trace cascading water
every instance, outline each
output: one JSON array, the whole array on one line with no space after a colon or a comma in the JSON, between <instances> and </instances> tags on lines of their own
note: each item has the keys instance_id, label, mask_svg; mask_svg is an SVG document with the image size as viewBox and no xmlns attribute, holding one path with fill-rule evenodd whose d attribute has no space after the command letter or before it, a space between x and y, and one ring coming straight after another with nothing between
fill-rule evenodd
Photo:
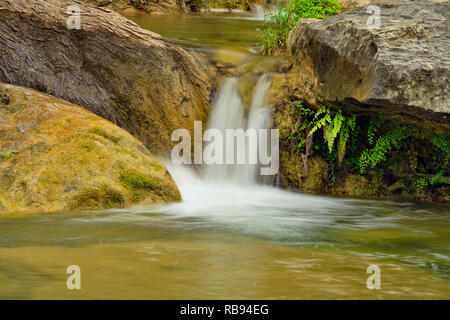
<instances>
[{"instance_id":1,"label":"cascading water","mask_svg":"<svg viewBox=\"0 0 450 320\"><path fill-rule=\"evenodd\" d=\"M238 91L238 79L234 77L228 78L223 84L219 91L217 99L213 106L208 125L208 129L217 129L221 131L223 137L226 137L226 129L240 129L244 130L253 129L267 129L270 118L270 107L268 104L268 92L271 82L269 73L261 76L254 89L251 106L247 116L245 113L243 103ZM237 145L230 149L225 142L223 148L224 159L233 158L236 160L233 164L225 164L205 165L203 169L204 177L209 180L217 180L229 182L251 184L255 183L257 180L259 165L249 163L248 159L252 150L251 142L247 139L245 145L245 153L247 162L244 164L237 164L236 156L237 152Z\"/></svg>"},{"instance_id":2,"label":"cascading water","mask_svg":"<svg viewBox=\"0 0 450 320\"><path fill-rule=\"evenodd\" d=\"M291 192L263 183L258 165L244 164L203 164L200 170L174 165L167 165L181 193L183 201L159 207L135 207L132 212L140 224L147 217L153 225L157 219L167 218L170 222L189 229L211 229L233 234L301 246L307 248L318 246L324 248L331 247L348 246L348 239L340 239L339 234L343 232L361 232L375 230L401 230L404 226L399 226L398 221L416 216L408 213L420 210L406 204L385 203L351 199L327 197ZM213 104L208 124L208 129L216 129L222 132L228 129L263 129L269 127L271 116L268 95L271 79L270 74L263 74L254 88L249 111L246 112L238 89L239 79L232 77L225 80L220 89ZM419 257L419 250L412 256L407 246L408 255L400 256L402 261L414 265L423 265L432 258L439 267L448 263L448 254L435 247L440 257L430 256ZM386 253L382 250L374 252L369 250L365 257L381 257ZM293 261L292 265L295 269L301 261ZM230 150L223 149L224 159ZM124 215L114 215L120 219ZM445 275L446 269L441 269ZM246 142L247 153L249 146Z\"/></svg>"}]
</instances>

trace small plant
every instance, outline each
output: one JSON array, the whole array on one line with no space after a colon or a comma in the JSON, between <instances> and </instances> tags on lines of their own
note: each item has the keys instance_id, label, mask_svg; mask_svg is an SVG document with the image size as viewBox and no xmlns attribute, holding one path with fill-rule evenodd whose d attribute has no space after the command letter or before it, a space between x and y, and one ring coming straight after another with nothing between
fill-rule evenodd
<instances>
[{"instance_id":1,"label":"small plant","mask_svg":"<svg viewBox=\"0 0 450 320\"><path fill-rule=\"evenodd\" d=\"M144 176L138 173L128 173L130 174L125 174L121 176L121 181L123 186L129 189L144 189L159 190L160 188L157 182L154 180L150 178Z\"/></svg>"},{"instance_id":2,"label":"small plant","mask_svg":"<svg viewBox=\"0 0 450 320\"><path fill-rule=\"evenodd\" d=\"M314 124L308 135L313 135L318 129L323 128L324 136L328 146L329 154L333 151L336 138L339 135L337 150L337 154L339 165L341 165L344 157L348 139L352 131L354 131L356 126L356 115L353 115L349 118L343 117L341 109L336 113L334 117L331 116L330 111L327 107L322 107L316 113L313 120Z\"/></svg>"},{"instance_id":3,"label":"small plant","mask_svg":"<svg viewBox=\"0 0 450 320\"><path fill-rule=\"evenodd\" d=\"M431 138L431 142L443 155L444 153L444 159L441 166L440 170L430 179L430 184L434 185L435 184L441 181L440 177L441 178L449 168L450 156L450 135L435 135Z\"/></svg>"},{"instance_id":4,"label":"small plant","mask_svg":"<svg viewBox=\"0 0 450 320\"><path fill-rule=\"evenodd\" d=\"M268 55L272 54L273 49L280 48L285 48L287 43L287 38L289 33L297 21L293 18L293 14L291 9L287 8L279 8L277 12L265 16L265 25L262 31L262 37L263 41L261 50L263 54Z\"/></svg>"},{"instance_id":5,"label":"small plant","mask_svg":"<svg viewBox=\"0 0 450 320\"><path fill-rule=\"evenodd\" d=\"M10 151L4 154L3 157L5 160L9 160L13 155L19 153L16 151L12 151L14 150Z\"/></svg>"},{"instance_id":6,"label":"small plant","mask_svg":"<svg viewBox=\"0 0 450 320\"><path fill-rule=\"evenodd\" d=\"M340 12L341 6L337 0L291 0L286 8L279 7L275 13L266 15L265 20L265 24L262 30L262 44L261 53L267 55L271 55L274 49L286 47L287 39L289 33L298 21L303 18L315 18L322 19Z\"/></svg>"},{"instance_id":7,"label":"small plant","mask_svg":"<svg viewBox=\"0 0 450 320\"><path fill-rule=\"evenodd\" d=\"M341 131L339 135L338 152L338 157L339 165L341 165L343 161L345 154L347 143L348 140L351 135L354 136L352 133L357 130L356 129L356 115L353 114L350 118L345 119L342 124Z\"/></svg>"},{"instance_id":8,"label":"small plant","mask_svg":"<svg viewBox=\"0 0 450 320\"><path fill-rule=\"evenodd\" d=\"M425 191L429 184L428 180L425 178L419 178L414 181L414 184L416 188L417 193L423 193Z\"/></svg>"},{"instance_id":9,"label":"small plant","mask_svg":"<svg viewBox=\"0 0 450 320\"><path fill-rule=\"evenodd\" d=\"M370 145L373 145L374 138L378 130L383 123L384 122L382 118L370 118L368 131L367 134L368 141Z\"/></svg>"},{"instance_id":10,"label":"small plant","mask_svg":"<svg viewBox=\"0 0 450 320\"><path fill-rule=\"evenodd\" d=\"M386 154L393 149L399 149L401 146L401 142L410 135L407 125L403 125L395 128L391 131L385 134L378 138L374 148L364 150L359 159L359 165L360 173L362 174L366 173L368 166L375 167L380 163L386 160Z\"/></svg>"}]
</instances>

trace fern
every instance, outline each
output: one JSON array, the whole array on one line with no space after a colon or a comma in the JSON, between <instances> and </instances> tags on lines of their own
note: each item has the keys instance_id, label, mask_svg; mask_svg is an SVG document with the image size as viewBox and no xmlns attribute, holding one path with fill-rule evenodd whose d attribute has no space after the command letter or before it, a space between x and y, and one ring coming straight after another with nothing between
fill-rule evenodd
<instances>
[{"instance_id":1,"label":"fern","mask_svg":"<svg viewBox=\"0 0 450 320\"><path fill-rule=\"evenodd\" d=\"M324 106L323 105L316 113L312 121L312 125L313 125L309 133L309 135L313 135L317 130L323 127L327 127L325 126L332 121L329 113L329 109ZM318 120L317 120L321 114L324 114L324 116Z\"/></svg>"},{"instance_id":2,"label":"fern","mask_svg":"<svg viewBox=\"0 0 450 320\"><path fill-rule=\"evenodd\" d=\"M369 144L373 146L373 142L375 135L382 124L383 123L383 119L371 118L370 119L367 135Z\"/></svg>"},{"instance_id":3,"label":"fern","mask_svg":"<svg viewBox=\"0 0 450 320\"><path fill-rule=\"evenodd\" d=\"M349 136L350 138L350 133L354 133L356 126L356 115L352 115L352 117L344 120L342 123L342 128L339 135L338 152L338 158L339 166L341 165L345 155L346 146Z\"/></svg>"},{"instance_id":4,"label":"fern","mask_svg":"<svg viewBox=\"0 0 450 320\"><path fill-rule=\"evenodd\" d=\"M375 147L370 150L367 149L363 151L359 161L359 166L361 174L365 174L369 165L373 167L377 166L380 162L386 161L386 154L394 148L399 149L401 145L400 143L407 137L409 136L408 130L408 126L404 125L404 126L394 128L393 130L380 137L377 141Z\"/></svg>"},{"instance_id":5,"label":"fern","mask_svg":"<svg viewBox=\"0 0 450 320\"><path fill-rule=\"evenodd\" d=\"M342 115L341 110L339 110L333 119L328 126L327 134L326 138L328 145L329 153L333 150L334 146L334 142L337 136L341 130L345 121L345 119Z\"/></svg>"},{"instance_id":6,"label":"fern","mask_svg":"<svg viewBox=\"0 0 450 320\"><path fill-rule=\"evenodd\" d=\"M445 155L444 160L441 166L441 168L430 180L430 184L433 185L441 181L440 178L444 175L446 170L448 169L450 158L450 135L444 136L446 135L436 135L431 138L431 143L435 146Z\"/></svg>"}]
</instances>

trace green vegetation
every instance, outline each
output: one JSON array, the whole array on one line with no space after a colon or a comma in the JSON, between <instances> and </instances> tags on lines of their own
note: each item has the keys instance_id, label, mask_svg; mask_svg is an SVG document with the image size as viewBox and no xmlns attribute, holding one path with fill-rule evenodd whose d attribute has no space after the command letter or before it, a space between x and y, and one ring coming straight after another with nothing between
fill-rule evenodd
<instances>
[{"instance_id":1,"label":"green vegetation","mask_svg":"<svg viewBox=\"0 0 450 320\"><path fill-rule=\"evenodd\" d=\"M102 186L87 189L81 192L73 198L70 202L70 207L73 208L94 209L111 208L122 207L125 202L122 195L117 191L106 185L100 185Z\"/></svg>"},{"instance_id":2,"label":"green vegetation","mask_svg":"<svg viewBox=\"0 0 450 320\"><path fill-rule=\"evenodd\" d=\"M359 169L361 174L366 173L368 166L375 167L381 162L386 161L386 154L393 149L396 150L400 149L401 145L401 142L409 136L407 124L400 127L396 127L389 132L379 137L374 148L364 150L359 160ZM372 144L373 139L373 135L369 135L370 131L368 131L368 136L369 144ZM371 128L369 125L369 129Z\"/></svg>"},{"instance_id":3,"label":"green vegetation","mask_svg":"<svg viewBox=\"0 0 450 320\"><path fill-rule=\"evenodd\" d=\"M287 43L287 38L289 33L298 21L303 18L315 18L322 19L340 12L341 6L337 0L291 0L286 8L279 7L278 11L272 14L266 15L265 24L262 30L262 45L261 52L266 55L271 55L273 51L278 48L285 48Z\"/></svg>"},{"instance_id":4,"label":"green vegetation","mask_svg":"<svg viewBox=\"0 0 450 320\"><path fill-rule=\"evenodd\" d=\"M3 157L5 160L9 160L13 155L19 153L16 151L12 151L14 150L10 151L4 154Z\"/></svg>"},{"instance_id":5,"label":"green vegetation","mask_svg":"<svg viewBox=\"0 0 450 320\"><path fill-rule=\"evenodd\" d=\"M107 132L100 128L96 127L95 127L91 129L90 128L90 132L101 136L113 142L113 143L117 143L121 139L120 137L116 137L107 133Z\"/></svg>"},{"instance_id":6,"label":"green vegetation","mask_svg":"<svg viewBox=\"0 0 450 320\"><path fill-rule=\"evenodd\" d=\"M153 179L144 176L138 173L129 173L121 176L121 179L122 183L126 188L131 189L145 189L158 190L159 186L157 182Z\"/></svg>"},{"instance_id":7,"label":"green vegetation","mask_svg":"<svg viewBox=\"0 0 450 320\"><path fill-rule=\"evenodd\" d=\"M144 196L146 194L150 191L154 191L160 195L161 193L161 188L157 181L152 178L150 178L138 173L128 173L121 176L121 182L123 186L133 192L133 197L132 201L136 203L140 201Z\"/></svg>"},{"instance_id":8,"label":"green vegetation","mask_svg":"<svg viewBox=\"0 0 450 320\"><path fill-rule=\"evenodd\" d=\"M369 179L374 178L374 187L386 190L388 186L396 182L400 189L417 194L420 198L426 198L438 188L448 186L448 177L450 173L450 135L438 135L409 123L399 123L393 119L385 119L379 114L371 116L364 115L346 114L340 109L334 111L324 105L317 110L305 107L301 101L287 101L290 107L289 111L294 123L288 133L283 135L282 139L292 147L296 155L301 157L307 174L308 158L314 154L319 154L328 164L327 184L332 187L338 176L344 177L349 174L359 174ZM385 181L384 185L380 185L380 181Z\"/></svg>"},{"instance_id":9,"label":"green vegetation","mask_svg":"<svg viewBox=\"0 0 450 320\"><path fill-rule=\"evenodd\" d=\"M329 153L333 152L335 141L339 134L339 138L337 148L339 164L341 166L345 153L347 142L351 132L355 129L356 123L356 116L354 115L348 118L343 116L341 110L336 113L334 117L330 114L330 110L324 106L315 113L313 120L313 127L309 133L311 135L320 128L323 128L324 136L328 147Z\"/></svg>"}]
</instances>

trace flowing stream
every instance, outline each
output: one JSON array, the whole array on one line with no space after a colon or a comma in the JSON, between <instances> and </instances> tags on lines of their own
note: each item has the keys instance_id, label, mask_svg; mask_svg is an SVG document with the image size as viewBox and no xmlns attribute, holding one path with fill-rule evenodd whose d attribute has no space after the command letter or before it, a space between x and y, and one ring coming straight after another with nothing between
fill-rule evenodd
<instances>
[{"instance_id":1,"label":"flowing stream","mask_svg":"<svg viewBox=\"0 0 450 320\"><path fill-rule=\"evenodd\" d=\"M268 104L268 90L270 86L270 74L263 74L255 86L250 108L247 115L244 109L243 103L238 91L238 79L234 77L228 78L220 88L216 102L213 104L211 114L208 123L208 129L219 129L225 141L222 150L224 162L228 158L233 160L233 164L227 164L205 165L203 169L203 175L204 179L213 180L219 179L221 183L249 184L253 184L257 182L259 163L258 149L259 139L257 132L258 129L267 129L270 121L270 108ZM245 140L245 152L242 153L246 160L244 164L239 164L237 158L238 146L227 147L226 143L230 140L226 135L226 129L242 129L243 132L249 129L254 129L255 136L255 140L251 143L249 139ZM250 153L254 154L254 164L250 163ZM253 144L256 148L253 151L248 147Z\"/></svg>"},{"instance_id":2,"label":"flowing stream","mask_svg":"<svg viewBox=\"0 0 450 320\"><path fill-rule=\"evenodd\" d=\"M8 217L0 217L0 298L46 298L65 299L77 298L174 299L332 299L429 298L450 299L450 223L449 206L443 205L361 200L318 196L285 191L259 180L258 165L204 166L198 169L168 165L168 167L182 194L183 202L165 205L87 212ZM183 45L244 61L261 59L253 54L261 21L241 15L209 14L178 17L155 17L127 11L127 16L143 26L175 40ZM272 77L267 73L261 75L254 87L249 110L245 108L238 91L238 79L231 77L224 80L213 104L208 127L222 130L230 128L266 128L270 117L267 95ZM66 270L69 265L81 266L82 290L66 290ZM381 270L381 290L369 290L366 286L367 266L377 264Z\"/></svg>"}]
</instances>

